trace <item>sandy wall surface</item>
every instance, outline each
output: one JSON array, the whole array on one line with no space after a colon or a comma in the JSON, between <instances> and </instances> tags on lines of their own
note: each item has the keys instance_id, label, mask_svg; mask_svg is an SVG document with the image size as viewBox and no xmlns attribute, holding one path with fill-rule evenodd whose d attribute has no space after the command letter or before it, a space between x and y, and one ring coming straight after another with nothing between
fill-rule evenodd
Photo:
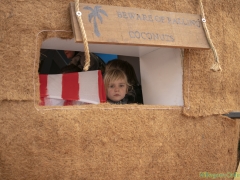
<instances>
[{"instance_id":1,"label":"sandy wall surface","mask_svg":"<svg viewBox=\"0 0 240 180\"><path fill-rule=\"evenodd\" d=\"M182 115L181 110L162 110L156 111L152 110L146 111L130 109L109 110L85 110L81 109L69 110L36 110L30 101L15 102L4 101L0 103L0 179L104 179L203 179L199 176L199 172L220 173L234 172L236 168L237 158L238 127L236 121L220 116L200 117L195 119Z\"/></svg>"},{"instance_id":2,"label":"sandy wall surface","mask_svg":"<svg viewBox=\"0 0 240 180\"><path fill-rule=\"evenodd\" d=\"M1 0L0 5L0 135L0 179L200 179L199 172L226 173L235 171L237 162L238 125L236 121L219 115L234 110L239 110L239 67L240 50L239 39L239 15L240 1L208 0L203 0L204 9L210 34L217 51L223 72L214 72L209 69L215 61L211 50L185 50L183 63L184 77L183 87L184 93L184 107L142 106L135 105L113 106L107 104L76 107L69 107L69 109L52 109L44 110L36 105L39 98L38 67L40 46L42 41L50 37L73 38L73 34L69 32L52 32L56 30L71 31L70 15L68 7L70 1L63 0L53 1L43 0L39 1L21 0L12 1L8 0ZM152 9L156 10L200 14L200 8L197 0L126 1L122 0L114 1L89 0L80 2Z\"/></svg>"}]
</instances>

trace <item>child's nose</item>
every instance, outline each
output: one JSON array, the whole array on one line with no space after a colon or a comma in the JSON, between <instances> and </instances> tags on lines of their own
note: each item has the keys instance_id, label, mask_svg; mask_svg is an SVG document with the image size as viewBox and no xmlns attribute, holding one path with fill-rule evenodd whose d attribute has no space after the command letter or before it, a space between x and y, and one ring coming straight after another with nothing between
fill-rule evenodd
<instances>
[{"instance_id":1,"label":"child's nose","mask_svg":"<svg viewBox=\"0 0 240 180\"><path fill-rule=\"evenodd\" d=\"M120 89L117 87L116 86L114 90L117 91Z\"/></svg>"}]
</instances>

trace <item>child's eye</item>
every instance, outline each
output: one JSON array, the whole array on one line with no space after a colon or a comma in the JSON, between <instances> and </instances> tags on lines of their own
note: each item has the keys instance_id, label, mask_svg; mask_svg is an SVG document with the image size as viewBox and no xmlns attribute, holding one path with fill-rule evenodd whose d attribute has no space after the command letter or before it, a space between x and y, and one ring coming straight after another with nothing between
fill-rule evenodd
<instances>
[{"instance_id":1,"label":"child's eye","mask_svg":"<svg viewBox=\"0 0 240 180\"><path fill-rule=\"evenodd\" d=\"M121 89L123 87L125 87L125 84L120 84Z\"/></svg>"},{"instance_id":2,"label":"child's eye","mask_svg":"<svg viewBox=\"0 0 240 180\"><path fill-rule=\"evenodd\" d=\"M114 85L111 85L108 87L113 88L114 88Z\"/></svg>"}]
</instances>

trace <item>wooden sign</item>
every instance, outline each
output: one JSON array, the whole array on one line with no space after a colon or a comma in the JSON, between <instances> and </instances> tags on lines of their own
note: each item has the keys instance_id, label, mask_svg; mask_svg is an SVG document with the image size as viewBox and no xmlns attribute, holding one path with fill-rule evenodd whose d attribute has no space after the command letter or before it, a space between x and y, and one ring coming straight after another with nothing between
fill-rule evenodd
<instances>
[{"instance_id":1,"label":"wooden sign","mask_svg":"<svg viewBox=\"0 0 240 180\"><path fill-rule=\"evenodd\" d=\"M111 6L92 4L83 4L81 2L79 8L82 14L82 18L88 41L88 43L107 44L114 44L142 46L154 46L175 47L188 48L209 49L210 47L207 41L202 24L200 15L192 14L170 12L124 7ZM71 21L76 42L82 43L82 37L76 15L75 10L75 3L70 3Z\"/></svg>"}]
</instances>

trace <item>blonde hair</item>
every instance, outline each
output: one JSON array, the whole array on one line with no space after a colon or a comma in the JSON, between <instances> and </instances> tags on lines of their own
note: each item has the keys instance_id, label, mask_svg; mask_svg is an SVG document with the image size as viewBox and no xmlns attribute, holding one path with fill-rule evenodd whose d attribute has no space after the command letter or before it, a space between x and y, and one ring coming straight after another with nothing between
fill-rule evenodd
<instances>
[{"instance_id":1,"label":"blonde hair","mask_svg":"<svg viewBox=\"0 0 240 180\"><path fill-rule=\"evenodd\" d=\"M122 70L126 75L129 83L134 86L135 85L139 85L139 84L135 71L133 67L129 62L119 59L115 59L110 61L106 64L105 71L105 72L111 69L115 69L114 68Z\"/></svg>"},{"instance_id":2,"label":"blonde hair","mask_svg":"<svg viewBox=\"0 0 240 180\"><path fill-rule=\"evenodd\" d=\"M111 69L107 71L106 72L104 76L104 82L105 90L107 91L108 88L110 83L117 80L122 79L125 81L127 88L127 93L128 91L131 86L128 82L127 76L126 75L122 70L118 69Z\"/></svg>"}]
</instances>

